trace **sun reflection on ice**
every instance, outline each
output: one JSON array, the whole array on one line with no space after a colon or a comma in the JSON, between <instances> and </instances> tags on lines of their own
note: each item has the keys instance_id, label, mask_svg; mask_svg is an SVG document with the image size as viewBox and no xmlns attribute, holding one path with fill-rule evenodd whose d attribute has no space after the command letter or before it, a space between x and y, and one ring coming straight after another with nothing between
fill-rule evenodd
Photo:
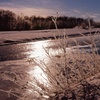
<instances>
[{"instance_id":1,"label":"sun reflection on ice","mask_svg":"<svg viewBox=\"0 0 100 100\"><path fill-rule=\"evenodd\" d=\"M48 64L49 63L50 64L51 60L48 56L52 55L50 56L57 57L55 56L60 54L61 57L62 53L62 50L58 48L56 48L54 44L56 43L53 42L52 44L51 41L40 41L36 42L31 42L30 45L31 51L29 53L29 59L33 58L31 59L35 60L34 59L39 61L35 62L38 64L34 64L32 65L33 67L29 70L28 74L29 72L30 78L34 80L35 77L35 80L40 81L38 82L45 84L46 86L49 82L48 77L46 72L47 68L45 67L50 66L48 65L46 66L42 65L43 63ZM70 50L70 48L66 48L66 51L69 52ZM51 55L48 55L47 53L48 51L49 53ZM46 52L47 51L44 50L49 50Z\"/></svg>"},{"instance_id":2,"label":"sun reflection on ice","mask_svg":"<svg viewBox=\"0 0 100 100\"><path fill-rule=\"evenodd\" d=\"M40 94L38 92L42 91L41 92L43 97L46 98L50 98L45 94L43 89L45 88L43 87L47 88L45 87L49 88L50 86L49 80L45 72L43 72L43 71L39 66L35 66L35 67L30 69L28 73L29 74L30 82L28 83L29 87L27 90L27 92L28 94L33 96L34 95L38 96L39 98Z\"/></svg>"},{"instance_id":3,"label":"sun reflection on ice","mask_svg":"<svg viewBox=\"0 0 100 100\"><path fill-rule=\"evenodd\" d=\"M35 42L31 43L30 47L31 49L30 53L29 58L33 58L34 57L40 59L44 59L46 57L46 53L44 47L45 49L48 45L48 42L40 41L39 42Z\"/></svg>"},{"instance_id":4,"label":"sun reflection on ice","mask_svg":"<svg viewBox=\"0 0 100 100\"><path fill-rule=\"evenodd\" d=\"M41 68L39 66L35 66L34 68L29 71L29 73L31 77L31 80L32 78L34 82L34 78L39 82L42 84L42 83L46 85L47 85L48 81L49 82L48 78Z\"/></svg>"},{"instance_id":5,"label":"sun reflection on ice","mask_svg":"<svg viewBox=\"0 0 100 100\"><path fill-rule=\"evenodd\" d=\"M53 43L50 41L40 41L36 42L32 42L28 45L30 49L30 52L27 53L29 53L28 58L34 60L38 60L35 64L34 61L29 65L31 66L28 72L29 78L30 81L28 85L31 87L28 90L29 94L30 94L34 92L34 93L36 92L34 88L34 87L40 91L44 90L43 89L42 87L45 87L45 89L53 89L53 84L50 80L52 75L52 73L55 78L55 71L53 67L52 69L52 64L55 64L50 62L53 62L50 60L52 59L53 60L55 61L56 59L54 58L58 58L57 59L61 56L63 56L62 52L63 52L61 48L57 48L59 47L54 45L56 44L53 42ZM66 48L66 52L67 50L68 54L71 49L70 48ZM47 70L48 68L50 71L50 72L48 75ZM47 98L48 98L47 95L44 94L43 96ZM55 79L54 82L55 84ZM48 55L49 53L50 55ZM51 56L49 57L47 56ZM44 64L45 62L45 66ZM49 76L50 74L51 76ZM51 57L51 59L50 58Z\"/></svg>"},{"instance_id":6,"label":"sun reflection on ice","mask_svg":"<svg viewBox=\"0 0 100 100\"><path fill-rule=\"evenodd\" d=\"M36 42L31 42L29 45L30 50L28 58L33 60L31 60L32 64L31 62L32 66L31 64L32 67L28 70L30 71L28 71L29 77L34 85L34 83L37 84L38 83L44 85L48 87L49 82L48 77L46 73L46 66L42 65L41 61L42 62L46 64L48 63L50 59L49 58L47 55L46 51L44 51L48 49L48 46L52 45L50 41L40 41Z\"/></svg>"}]
</instances>

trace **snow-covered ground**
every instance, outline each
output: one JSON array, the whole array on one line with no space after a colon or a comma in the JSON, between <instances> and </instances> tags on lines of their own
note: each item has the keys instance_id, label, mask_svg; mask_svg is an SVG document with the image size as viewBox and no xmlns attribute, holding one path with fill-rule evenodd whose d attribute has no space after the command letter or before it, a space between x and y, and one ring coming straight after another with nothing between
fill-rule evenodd
<instances>
[{"instance_id":1,"label":"snow-covered ground","mask_svg":"<svg viewBox=\"0 0 100 100\"><path fill-rule=\"evenodd\" d=\"M91 32L88 30L76 28L72 28L74 29L64 29L54 30L56 29L50 30L41 30L27 31L4 31L0 32L0 45L7 43L10 43L8 42L13 43L14 42L15 43L26 42L30 40L38 40L36 39L40 40L38 39L43 39L52 37L66 34L69 35L73 35L77 34ZM95 29L90 30L93 32L96 31L94 32L100 31L100 28L97 28Z\"/></svg>"}]
</instances>

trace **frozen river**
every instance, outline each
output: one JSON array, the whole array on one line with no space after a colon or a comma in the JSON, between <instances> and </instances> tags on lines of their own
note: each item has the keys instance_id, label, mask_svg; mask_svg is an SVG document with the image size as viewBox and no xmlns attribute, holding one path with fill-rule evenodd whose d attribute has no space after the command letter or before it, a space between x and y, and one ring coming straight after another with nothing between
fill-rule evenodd
<instances>
[{"instance_id":1,"label":"frozen river","mask_svg":"<svg viewBox=\"0 0 100 100\"><path fill-rule=\"evenodd\" d=\"M14 76L13 73L17 73L18 76L21 75L26 78L25 76L29 77L28 78L28 80L23 78L21 81L21 83L17 84L17 85L11 81L6 81L1 79L1 76L0 79L0 89L7 90L13 89L18 88L16 89L20 88L20 84L23 84L22 80L32 82L34 83L33 77L36 77L37 80L42 80L40 81L46 84L48 79L43 72L37 65L32 63L33 61L30 62L31 59L38 59L40 61L44 61L44 62L49 64L50 67L51 65L52 64L50 59L47 54L48 53L53 56L55 57L60 55L58 54L61 54L61 50L59 48L57 44L59 44L59 42L51 40L45 40L47 41L42 41L32 42L24 43L9 45L0 46L0 73L10 73ZM14 99L15 100L16 98L16 97L11 95L9 98L6 92L2 91L0 93L1 94L0 96L2 100L10 100ZM33 91L30 89L26 90L29 91ZM70 48L68 48L68 51L70 51ZM10 76L8 74L6 75Z\"/></svg>"},{"instance_id":2,"label":"frozen river","mask_svg":"<svg viewBox=\"0 0 100 100\"><path fill-rule=\"evenodd\" d=\"M62 53L61 49L59 48L59 41L51 40L44 40L46 41L42 41L32 42L24 43L9 45L0 46L0 72L7 72L12 73L12 72L20 74L24 74L23 75L27 73L28 77L28 81L35 81L32 78L35 76L37 79L42 81L46 84L48 81L48 77L44 75L43 71L36 65L31 63L31 59L39 59L41 62L41 60L48 64L50 66L52 66L50 59L54 59L52 57L57 57L59 58ZM0 84L0 89L5 89L7 90L15 88L15 87L19 88L19 83L18 86L17 86L11 82L2 80ZM2 99L3 100L13 100L11 99L16 97L10 96L12 97L8 97L6 92L6 96L5 93L5 92L1 92L0 95ZM80 51L84 48L85 50L89 52L90 49L88 45L84 45L86 46L81 46L79 47ZM100 54L100 39L98 36L97 39L99 42L97 44L97 48ZM67 47L66 49L68 53L69 53L72 49L75 50L75 46L71 48ZM84 39L79 39L80 43L82 44L84 44L80 42ZM49 55L47 54L52 55L51 57L51 58L47 56ZM28 91L32 91L30 88ZM62 43L61 45L63 45L63 41ZM72 43L72 45L76 45L74 44ZM44 76L45 80L43 79ZM42 75L43 77L41 77ZM1 81L1 77L0 79ZM22 84L21 82L20 84Z\"/></svg>"}]
</instances>

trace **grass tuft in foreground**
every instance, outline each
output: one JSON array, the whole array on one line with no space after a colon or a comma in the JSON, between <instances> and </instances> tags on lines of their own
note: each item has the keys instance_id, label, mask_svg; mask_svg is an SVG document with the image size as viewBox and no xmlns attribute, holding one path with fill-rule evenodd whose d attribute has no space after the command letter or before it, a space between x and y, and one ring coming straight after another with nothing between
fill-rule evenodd
<instances>
[{"instance_id":1,"label":"grass tuft in foreground","mask_svg":"<svg viewBox=\"0 0 100 100\"><path fill-rule=\"evenodd\" d=\"M49 60L49 62L46 61L46 59L38 60L40 59L33 58L28 60L30 64L34 66L34 64L41 73L39 74L41 75L33 76L32 79L29 79L29 77L27 74L23 75L24 71L22 68L20 71L20 69L16 71L16 69L15 68L15 72L4 72L0 74L3 80L11 81L12 83L17 85L19 87L13 90L11 89L8 91L0 89L0 91L5 92L9 95L8 96L12 95L19 99L20 100L99 100L100 98L100 56L98 53L98 48L95 46L97 45L94 37L97 34L93 35L91 33L92 30L90 28L90 35L86 37L81 32L82 37L87 38L88 41L81 41L85 43L83 47L81 46L79 41L77 41L77 38L72 38L71 41L74 41L70 43L69 42L70 39L64 31L64 37L59 36L59 38L56 38L55 36L55 46L58 51L54 54L51 52L49 51L53 48L52 47L48 49L43 47L46 53L46 56ZM56 20L57 19L53 19L54 22L56 26L56 30L57 29ZM88 50L83 48L85 47L84 46L86 47L90 50L89 51L85 51ZM74 44L74 46L73 47L73 42Z\"/></svg>"}]
</instances>

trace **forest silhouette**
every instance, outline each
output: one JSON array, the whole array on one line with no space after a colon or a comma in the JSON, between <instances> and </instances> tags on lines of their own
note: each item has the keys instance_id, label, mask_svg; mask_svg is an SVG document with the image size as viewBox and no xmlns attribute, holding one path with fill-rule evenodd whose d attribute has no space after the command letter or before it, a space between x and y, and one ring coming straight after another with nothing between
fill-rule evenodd
<instances>
[{"instance_id":1,"label":"forest silhouette","mask_svg":"<svg viewBox=\"0 0 100 100\"><path fill-rule=\"evenodd\" d=\"M5 10L1 9L0 12L0 31L15 31L30 30L38 30L51 29L55 29L55 26L52 20L52 17L54 16L42 17L38 16L38 17L34 15L29 17L29 16L16 15L16 14L8 10ZM87 29L88 23L88 17L87 19L81 18L72 17L64 16L58 16L57 19L57 23L58 29L69 28L80 27L86 29ZM98 22L99 23L95 22L92 18L90 18L90 22L92 26L98 28L96 27L100 27L100 23Z\"/></svg>"}]
</instances>

